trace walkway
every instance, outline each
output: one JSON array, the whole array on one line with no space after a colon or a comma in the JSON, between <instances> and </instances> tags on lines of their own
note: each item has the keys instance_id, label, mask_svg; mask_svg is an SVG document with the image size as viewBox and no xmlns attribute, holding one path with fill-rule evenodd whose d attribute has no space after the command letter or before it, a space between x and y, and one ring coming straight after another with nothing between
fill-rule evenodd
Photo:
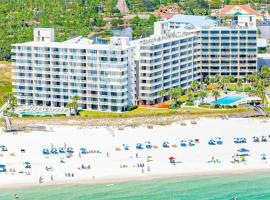
<instances>
[{"instance_id":1,"label":"walkway","mask_svg":"<svg viewBox=\"0 0 270 200\"><path fill-rule=\"evenodd\" d=\"M7 101L1 108L0 106L0 117L3 117L3 114L4 110L8 108L9 104Z\"/></svg>"}]
</instances>

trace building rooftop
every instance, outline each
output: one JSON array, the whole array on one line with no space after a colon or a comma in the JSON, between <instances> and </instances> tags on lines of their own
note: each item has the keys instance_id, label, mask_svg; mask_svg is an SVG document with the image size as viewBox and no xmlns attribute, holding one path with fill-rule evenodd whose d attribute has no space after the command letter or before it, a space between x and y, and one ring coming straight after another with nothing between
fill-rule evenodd
<instances>
[{"instance_id":1,"label":"building rooftop","mask_svg":"<svg viewBox=\"0 0 270 200\"><path fill-rule=\"evenodd\" d=\"M217 25L217 22L213 20L206 16L202 16L188 15L184 15L178 14L180 15L176 15L169 20L169 21L176 22L184 23L193 25L195 27L201 27L199 28L206 27L213 27Z\"/></svg>"},{"instance_id":2,"label":"building rooftop","mask_svg":"<svg viewBox=\"0 0 270 200\"><path fill-rule=\"evenodd\" d=\"M247 4L243 5L226 5L222 8L216 13L216 16L220 16L220 17L236 15L248 14L253 15L258 15L257 11L255 10Z\"/></svg>"}]
</instances>

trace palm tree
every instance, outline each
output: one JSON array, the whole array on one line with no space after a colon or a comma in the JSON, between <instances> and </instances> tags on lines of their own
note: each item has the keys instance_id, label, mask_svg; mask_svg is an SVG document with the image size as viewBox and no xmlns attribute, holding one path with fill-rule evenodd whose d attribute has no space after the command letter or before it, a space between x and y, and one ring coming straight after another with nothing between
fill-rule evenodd
<instances>
[{"instance_id":1,"label":"palm tree","mask_svg":"<svg viewBox=\"0 0 270 200\"><path fill-rule=\"evenodd\" d=\"M9 104L16 99L16 98L12 92L8 92L6 93L5 93L4 97L4 101L8 102Z\"/></svg>"},{"instance_id":2,"label":"palm tree","mask_svg":"<svg viewBox=\"0 0 270 200\"><path fill-rule=\"evenodd\" d=\"M181 87L177 87L179 88L172 88L169 90L169 94L171 98L174 102L175 104L177 102L178 98L180 98L182 95L182 91L183 91Z\"/></svg>"},{"instance_id":3,"label":"palm tree","mask_svg":"<svg viewBox=\"0 0 270 200\"><path fill-rule=\"evenodd\" d=\"M204 99L207 97L208 93L206 91L202 90L201 90L199 94L199 96L202 100L202 103L204 103Z\"/></svg>"},{"instance_id":4,"label":"palm tree","mask_svg":"<svg viewBox=\"0 0 270 200\"><path fill-rule=\"evenodd\" d=\"M198 88L200 84L198 81L193 81L190 87L193 92L195 92Z\"/></svg>"},{"instance_id":5,"label":"palm tree","mask_svg":"<svg viewBox=\"0 0 270 200\"><path fill-rule=\"evenodd\" d=\"M212 94L215 98L215 102L217 103L218 96L219 98L220 96L220 92L217 90L212 90Z\"/></svg>"},{"instance_id":6,"label":"palm tree","mask_svg":"<svg viewBox=\"0 0 270 200\"><path fill-rule=\"evenodd\" d=\"M70 113L72 113L72 109L73 109L75 114L77 115L78 113L78 102L79 98L77 95L72 97L72 101L67 104L66 107L70 109Z\"/></svg>"},{"instance_id":7,"label":"palm tree","mask_svg":"<svg viewBox=\"0 0 270 200\"><path fill-rule=\"evenodd\" d=\"M162 98L162 102L164 102L164 97L166 94L167 93L166 90L162 89L164 90L159 91L158 93Z\"/></svg>"},{"instance_id":8,"label":"palm tree","mask_svg":"<svg viewBox=\"0 0 270 200\"><path fill-rule=\"evenodd\" d=\"M237 86L240 87L242 86L242 88L243 86L242 91L244 91L244 86L242 77L241 79L240 77L237 81Z\"/></svg>"},{"instance_id":9,"label":"palm tree","mask_svg":"<svg viewBox=\"0 0 270 200\"><path fill-rule=\"evenodd\" d=\"M192 91L190 90L188 90L187 95L188 101L189 103L193 103L194 99L194 95Z\"/></svg>"}]
</instances>

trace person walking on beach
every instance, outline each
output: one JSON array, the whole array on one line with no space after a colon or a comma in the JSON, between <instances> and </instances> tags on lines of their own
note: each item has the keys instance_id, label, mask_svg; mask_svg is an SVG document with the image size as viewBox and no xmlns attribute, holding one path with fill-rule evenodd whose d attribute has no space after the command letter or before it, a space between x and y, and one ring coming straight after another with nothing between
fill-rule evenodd
<instances>
[{"instance_id":1,"label":"person walking on beach","mask_svg":"<svg viewBox=\"0 0 270 200\"><path fill-rule=\"evenodd\" d=\"M109 152L107 152L107 157L111 157L109 155Z\"/></svg>"},{"instance_id":2,"label":"person walking on beach","mask_svg":"<svg viewBox=\"0 0 270 200\"><path fill-rule=\"evenodd\" d=\"M39 180L40 185L43 181L42 176L40 176L39 179Z\"/></svg>"},{"instance_id":3,"label":"person walking on beach","mask_svg":"<svg viewBox=\"0 0 270 200\"><path fill-rule=\"evenodd\" d=\"M53 179L53 175L51 175L51 181L55 180Z\"/></svg>"}]
</instances>

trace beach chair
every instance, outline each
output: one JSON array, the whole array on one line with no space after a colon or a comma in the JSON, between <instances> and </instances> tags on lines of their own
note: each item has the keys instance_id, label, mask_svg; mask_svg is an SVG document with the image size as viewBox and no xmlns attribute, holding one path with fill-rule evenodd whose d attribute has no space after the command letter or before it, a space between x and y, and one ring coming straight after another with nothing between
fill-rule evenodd
<instances>
[{"instance_id":1,"label":"beach chair","mask_svg":"<svg viewBox=\"0 0 270 200\"><path fill-rule=\"evenodd\" d=\"M172 144L173 149L174 148L177 148L177 145L176 144Z\"/></svg>"},{"instance_id":2,"label":"beach chair","mask_svg":"<svg viewBox=\"0 0 270 200\"><path fill-rule=\"evenodd\" d=\"M16 154L14 153L10 153L10 156L16 156Z\"/></svg>"},{"instance_id":3,"label":"beach chair","mask_svg":"<svg viewBox=\"0 0 270 200\"><path fill-rule=\"evenodd\" d=\"M157 145L153 145L153 149L158 149L158 146Z\"/></svg>"}]
</instances>

